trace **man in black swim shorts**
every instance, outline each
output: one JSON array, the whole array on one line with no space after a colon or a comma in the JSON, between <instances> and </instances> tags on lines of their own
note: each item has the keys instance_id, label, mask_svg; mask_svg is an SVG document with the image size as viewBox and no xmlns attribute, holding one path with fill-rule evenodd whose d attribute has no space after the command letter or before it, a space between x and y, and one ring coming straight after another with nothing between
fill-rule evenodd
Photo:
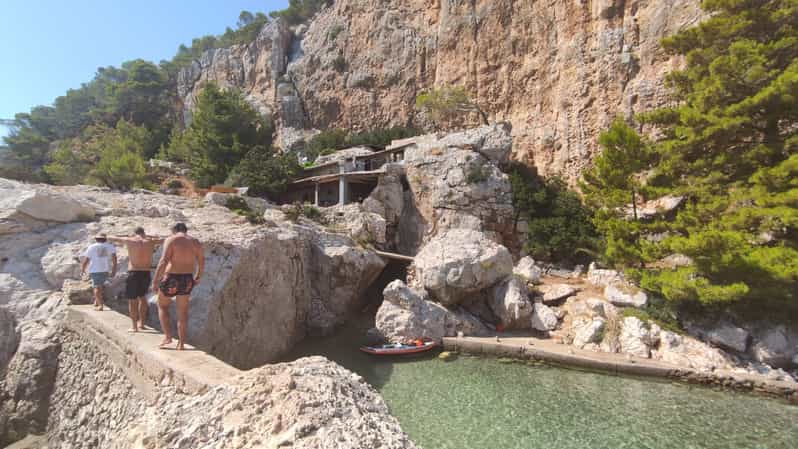
<instances>
[{"instance_id":1,"label":"man in black swim shorts","mask_svg":"<svg viewBox=\"0 0 798 449\"><path fill-rule=\"evenodd\" d=\"M159 347L163 348L172 343L169 312L171 298L175 298L177 317L178 342L177 349L182 350L184 346L188 317L189 299L190 294L201 278L204 265L203 249L198 240L187 235L188 231L185 223L177 223L172 229L173 235L166 240L163 253L158 265L152 288L158 292L159 319L165 336Z\"/></svg>"}]
</instances>

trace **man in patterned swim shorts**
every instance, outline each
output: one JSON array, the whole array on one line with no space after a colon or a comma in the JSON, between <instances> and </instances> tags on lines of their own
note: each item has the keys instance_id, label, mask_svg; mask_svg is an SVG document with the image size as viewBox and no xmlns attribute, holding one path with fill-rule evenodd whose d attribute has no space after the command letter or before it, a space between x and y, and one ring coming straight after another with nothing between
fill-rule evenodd
<instances>
[{"instance_id":1,"label":"man in patterned swim shorts","mask_svg":"<svg viewBox=\"0 0 798 449\"><path fill-rule=\"evenodd\" d=\"M158 265L152 286L153 290L158 292L159 319L165 336L159 347L164 348L172 343L172 335L170 325L169 306L174 296L176 305L178 340L177 350L183 350L184 346L188 314L189 300L192 289L200 280L204 266L204 259L202 246L198 240L189 236L185 223L176 223L172 229L173 235L165 241L163 253Z\"/></svg>"}]
</instances>

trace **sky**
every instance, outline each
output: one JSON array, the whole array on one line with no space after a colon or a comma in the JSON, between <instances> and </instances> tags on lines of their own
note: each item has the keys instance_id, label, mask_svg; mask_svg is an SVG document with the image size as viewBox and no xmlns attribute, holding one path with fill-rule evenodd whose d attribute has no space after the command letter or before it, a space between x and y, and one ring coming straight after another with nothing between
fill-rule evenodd
<instances>
[{"instance_id":1,"label":"sky","mask_svg":"<svg viewBox=\"0 0 798 449\"><path fill-rule=\"evenodd\" d=\"M172 57L181 43L189 44L193 38L209 34L222 34L227 26L234 28L240 11L265 12L286 8L288 0L0 0L0 119L10 119L18 112L25 112L35 105L50 105L55 98L91 79L97 68L110 65L118 66L124 61L139 58L155 62ZM8 131L0 126L0 137Z\"/></svg>"}]
</instances>

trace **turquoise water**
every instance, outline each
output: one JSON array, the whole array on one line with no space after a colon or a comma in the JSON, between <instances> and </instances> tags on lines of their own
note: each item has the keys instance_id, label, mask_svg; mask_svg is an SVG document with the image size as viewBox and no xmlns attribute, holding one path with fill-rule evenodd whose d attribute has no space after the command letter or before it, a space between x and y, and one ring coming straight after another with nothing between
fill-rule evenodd
<instances>
[{"instance_id":1,"label":"turquoise water","mask_svg":"<svg viewBox=\"0 0 798 449\"><path fill-rule=\"evenodd\" d=\"M404 429L416 443L425 449L635 448L663 449L668 448L798 448L798 408L777 400L683 384L589 373L543 365L531 366L520 363L504 363L492 358L460 357L454 361L444 362L432 356L388 360L358 353L356 349L359 331L350 331L332 338L306 340L289 359L312 354L323 355L358 373L379 390Z\"/></svg>"}]
</instances>

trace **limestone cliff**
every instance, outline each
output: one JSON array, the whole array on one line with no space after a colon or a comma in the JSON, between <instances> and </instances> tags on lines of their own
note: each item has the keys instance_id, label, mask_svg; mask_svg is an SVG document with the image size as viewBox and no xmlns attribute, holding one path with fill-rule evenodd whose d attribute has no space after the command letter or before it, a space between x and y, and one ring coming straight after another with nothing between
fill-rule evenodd
<instances>
[{"instance_id":1,"label":"limestone cliff","mask_svg":"<svg viewBox=\"0 0 798 449\"><path fill-rule=\"evenodd\" d=\"M209 52L181 76L179 92L189 108L203 80L214 79L226 86L238 86L261 111L273 114L279 126L282 146L291 146L302 134L296 129L336 127L362 129L394 125L429 126L428 120L413 109L415 94L430 87L450 84L463 85L493 121L509 121L513 126L514 158L536 166L543 174L561 173L573 180L597 150L596 136L617 113L627 115L666 103L668 99L662 76L680 63L664 54L659 45L660 39L701 19L698 0L653 1L598 0L529 2L505 0L390 1L338 0L306 25L291 31L277 22L266 26L254 44Z\"/></svg>"}]
</instances>

